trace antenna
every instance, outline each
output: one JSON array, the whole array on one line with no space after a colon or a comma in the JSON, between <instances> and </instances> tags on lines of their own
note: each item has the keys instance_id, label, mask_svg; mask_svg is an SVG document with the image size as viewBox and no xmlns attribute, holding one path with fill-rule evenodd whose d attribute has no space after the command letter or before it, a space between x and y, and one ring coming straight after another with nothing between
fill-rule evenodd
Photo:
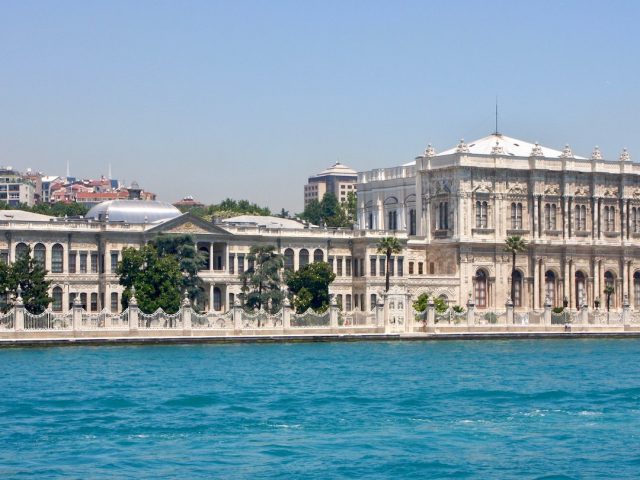
<instances>
[{"instance_id":1,"label":"antenna","mask_svg":"<svg viewBox=\"0 0 640 480\"><path fill-rule=\"evenodd\" d=\"M69 161L67 158L66 167L66 177L69 178L70 176L70 170Z\"/></svg>"},{"instance_id":2,"label":"antenna","mask_svg":"<svg viewBox=\"0 0 640 480\"><path fill-rule=\"evenodd\" d=\"M495 135L499 135L498 124L498 97L496 94L495 107Z\"/></svg>"}]
</instances>

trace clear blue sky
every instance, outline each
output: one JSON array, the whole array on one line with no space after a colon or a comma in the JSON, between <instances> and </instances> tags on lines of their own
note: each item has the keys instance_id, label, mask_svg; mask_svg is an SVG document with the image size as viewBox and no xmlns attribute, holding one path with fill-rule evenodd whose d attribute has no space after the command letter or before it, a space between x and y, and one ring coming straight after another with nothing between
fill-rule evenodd
<instances>
[{"instance_id":1,"label":"clear blue sky","mask_svg":"<svg viewBox=\"0 0 640 480\"><path fill-rule=\"evenodd\" d=\"M0 3L0 164L64 175L67 159L74 175L84 177L105 174L110 163L115 178L134 180L171 202L189 193L208 204L228 197L249 199L277 210L301 211L305 179L338 160L359 170L402 164L416 157L430 141L438 151L452 146L462 137L470 141L493 131L495 95L499 96L502 133L560 149L567 142L577 154L587 155L597 143L608 158L616 158L624 146L640 161L639 114L640 2L634 1L342 1L53 1L5 0Z\"/></svg>"}]
</instances>

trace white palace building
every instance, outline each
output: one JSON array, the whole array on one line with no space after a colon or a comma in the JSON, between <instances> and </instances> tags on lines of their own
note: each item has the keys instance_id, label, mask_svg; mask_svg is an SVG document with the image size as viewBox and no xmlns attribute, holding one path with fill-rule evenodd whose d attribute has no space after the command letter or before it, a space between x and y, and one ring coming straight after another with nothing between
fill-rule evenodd
<instances>
[{"instance_id":1,"label":"white palace building","mask_svg":"<svg viewBox=\"0 0 640 480\"><path fill-rule=\"evenodd\" d=\"M618 160L605 160L597 147L588 159L573 154L568 146L561 151L496 134L437 153L430 145L422 155L406 165L358 173L358 228L354 230L314 228L295 221L271 217L239 217L215 224L181 212L167 203L143 200L114 200L97 205L83 219L59 219L17 211L5 211L0 213L0 259L11 263L28 245L50 273L52 310L66 313L77 296L88 312L107 310L119 313L122 290L115 269L125 246L140 246L159 234L190 233L207 260L200 273L208 291L208 301L197 308L212 311L227 311L241 291L240 275L248 266L248 253L252 245L274 245L285 258L285 269L295 269L312 261L329 261L337 277L330 289L344 310L372 310L384 288L385 257L377 252L376 244L383 236L396 235L404 248L391 264L391 282L394 294L407 294L405 303L425 291L444 298L452 305L473 302L476 309L503 310L510 292L511 256L503 250L506 237L520 234L528 243L528 251L517 256L515 309L540 310L546 303L573 308L605 301L604 286L615 287L611 309L619 309L627 299L635 310L640 310L640 165L632 163L626 150ZM396 303L388 308L404 308Z\"/></svg>"}]
</instances>

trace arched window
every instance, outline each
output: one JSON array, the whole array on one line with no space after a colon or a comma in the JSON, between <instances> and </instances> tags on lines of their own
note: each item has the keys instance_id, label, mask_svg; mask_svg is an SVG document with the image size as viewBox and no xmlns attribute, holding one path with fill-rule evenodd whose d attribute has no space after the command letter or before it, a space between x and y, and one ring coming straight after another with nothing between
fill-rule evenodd
<instances>
[{"instance_id":1,"label":"arched window","mask_svg":"<svg viewBox=\"0 0 640 480\"><path fill-rule=\"evenodd\" d=\"M575 217L574 226L577 231L586 231L586 205L575 205Z\"/></svg>"},{"instance_id":2,"label":"arched window","mask_svg":"<svg viewBox=\"0 0 640 480\"><path fill-rule=\"evenodd\" d=\"M36 244L33 251L34 253L34 260L44 268L46 263L46 249L44 245L40 243Z\"/></svg>"},{"instance_id":3,"label":"arched window","mask_svg":"<svg viewBox=\"0 0 640 480\"><path fill-rule=\"evenodd\" d=\"M556 230L556 218L557 208L555 203L547 203L544 208L545 224L545 230L549 230L551 231Z\"/></svg>"},{"instance_id":4,"label":"arched window","mask_svg":"<svg viewBox=\"0 0 640 480\"><path fill-rule=\"evenodd\" d=\"M608 296L606 292L603 288L604 298L604 303L605 307L614 308L616 307L615 282L615 278L614 274L610 271L606 271L604 275L604 285L605 289L611 288L614 291ZM607 298L609 298L609 305L607 305Z\"/></svg>"},{"instance_id":5,"label":"arched window","mask_svg":"<svg viewBox=\"0 0 640 480\"><path fill-rule=\"evenodd\" d=\"M582 271L577 271L575 274L575 294L576 308L580 309L582 306L587 304L586 277Z\"/></svg>"},{"instance_id":6,"label":"arched window","mask_svg":"<svg viewBox=\"0 0 640 480\"><path fill-rule=\"evenodd\" d=\"M476 228L488 228L488 217L487 213L488 207L488 203L485 201L476 201Z\"/></svg>"},{"instance_id":7,"label":"arched window","mask_svg":"<svg viewBox=\"0 0 640 480\"><path fill-rule=\"evenodd\" d=\"M394 210L388 212L388 230L393 230L393 231L397 230L397 212L398 211Z\"/></svg>"},{"instance_id":8,"label":"arched window","mask_svg":"<svg viewBox=\"0 0 640 480\"><path fill-rule=\"evenodd\" d=\"M52 289L52 310L56 312L61 312L63 308L63 291L61 287L57 286Z\"/></svg>"},{"instance_id":9,"label":"arched window","mask_svg":"<svg viewBox=\"0 0 640 480\"><path fill-rule=\"evenodd\" d=\"M448 230L448 202L440 202L438 206L437 229L442 230Z\"/></svg>"},{"instance_id":10,"label":"arched window","mask_svg":"<svg viewBox=\"0 0 640 480\"><path fill-rule=\"evenodd\" d=\"M314 254L314 263L319 262L323 262L324 260L324 254L322 250L320 249L315 249Z\"/></svg>"},{"instance_id":11,"label":"arched window","mask_svg":"<svg viewBox=\"0 0 640 480\"><path fill-rule=\"evenodd\" d=\"M523 307L522 296L522 281L523 279L522 274L518 269L513 273L512 280L514 283L514 297L512 300L514 307Z\"/></svg>"},{"instance_id":12,"label":"arched window","mask_svg":"<svg viewBox=\"0 0 640 480\"><path fill-rule=\"evenodd\" d=\"M80 301L81 305L84 310L87 310L87 294L85 293L80 293Z\"/></svg>"},{"instance_id":13,"label":"arched window","mask_svg":"<svg viewBox=\"0 0 640 480\"><path fill-rule=\"evenodd\" d=\"M630 218L630 231L633 233L640 233L640 208L634 207L631 209Z\"/></svg>"},{"instance_id":14,"label":"arched window","mask_svg":"<svg viewBox=\"0 0 640 480\"><path fill-rule=\"evenodd\" d=\"M339 308L342 309L343 303L343 295L341 294L337 294L336 297L336 302Z\"/></svg>"},{"instance_id":15,"label":"arched window","mask_svg":"<svg viewBox=\"0 0 640 480\"><path fill-rule=\"evenodd\" d=\"M522 229L522 203L515 203L515 202L511 204L511 229Z\"/></svg>"},{"instance_id":16,"label":"arched window","mask_svg":"<svg viewBox=\"0 0 640 480\"><path fill-rule=\"evenodd\" d=\"M309 253L307 249L301 249L299 252L299 268L301 268L309 264Z\"/></svg>"},{"instance_id":17,"label":"arched window","mask_svg":"<svg viewBox=\"0 0 640 480\"><path fill-rule=\"evenodd\" d=\"M487 308L487 273L481 269L476 272L474 284L475 302L476 307L481 308Z\"/></svg>"},{"instance_id":18,"label":"arched window","mask_svg":"<svg viewBox=\"0 0 640 480\"><path fill-rule=\"evenodd\" d=\"M284 269L288 271L293 271L294 269L294 253L293 249L289 248L287 248L284 252Z\"/></svg>"},{"instance_id":19,"label":"arched window","mask_svg":"<svg viewBox=\"0 0 640 480\"><path fill-rule=\"evenodd\" d=\"M26 244L21 242L16 245L15 252L15 256L16 260L26 255L27 255L29 250L27 245Z\"/></svg>"},{"instance_id":20,"label":"arched window","mask_svg":"<svg viewBox=\"0 0 640 480\"><path fill-rule=\"evenodd\" d=\"M98 294L94 292L95 293L91 293L90 299L91 303L90 308L91 306L91 311L95 311L94 312L98 310Z\"/></svg>"},{"instance_id":21,"label":"arched window","mask_svg":"<svg viewBox=\"0 0 640 480\"><path fill-rule=\"evenodd\" d=\"M214 287L213 296L213 309L216 311L220 311L222 308L222 296L221 291L219 287Z\"/></svg>"},{"instance_id":22,"label":"arched window","mask_svg":"<svg viewBox=\"0 0 640 480\"><path fill-rule=\"evenodd\" d=\"M545 273L545 304L548 298L550 302L551 306L556 306L556 274L550 270Z\"/></svg>"},{"instance_id":23,"label":"arched window","mask_svg":"<svg viewBox=\"0 0 640 480\"><path fill-rule=\"evenodd\" d=\"M634 308L637 308L636 309L640 308L640 271L636 271L633 276L634 299Z\"/></svg>"},{"instance_id":24,"label":"arched window","mask_svg":"<svg viewBox=\"0 0 640 480\"><path fill-rule=\"evenodd\" d=\"M63 246L59 244L55 244L52 248L52 256L51 273L63 273L63 263L64 251Z\"/></svg>"},{"instance_id":25,"label":"arched window","mask_svg":"<svg viewBox=\"0 0 640 480\"><path fill-rule=\"evenodd\" d=\"M414 209L410 209L409 212L409 235L416 235L416 210Z\"/></svg>"}]
</instances>

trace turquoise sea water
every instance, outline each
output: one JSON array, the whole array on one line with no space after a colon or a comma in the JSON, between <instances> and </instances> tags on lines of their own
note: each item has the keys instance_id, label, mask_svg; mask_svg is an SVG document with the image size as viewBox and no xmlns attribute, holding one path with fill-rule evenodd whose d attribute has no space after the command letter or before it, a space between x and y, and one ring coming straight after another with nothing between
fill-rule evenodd
<instances>
[{"instance_id":1,"label":"turquoise sea water","mask_svg":"<svg viewBox=\"0 0 640 480\"><path fill-rule=\"evenodd\" d=\"M500 341L279 344L17 349L0 350L0 478L519 478L640 478L640 340Z\"/></svg>"}]
</instances>

